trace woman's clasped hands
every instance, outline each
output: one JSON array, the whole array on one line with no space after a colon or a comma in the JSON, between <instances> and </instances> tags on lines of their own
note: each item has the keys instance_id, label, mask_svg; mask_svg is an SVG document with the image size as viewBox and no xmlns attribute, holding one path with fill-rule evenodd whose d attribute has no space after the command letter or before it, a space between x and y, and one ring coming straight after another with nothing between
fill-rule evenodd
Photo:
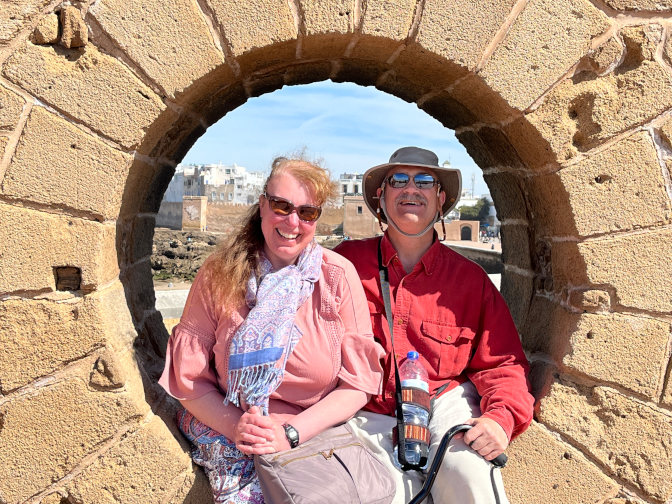
<instances>
[{"instance_id":1,"label":"woman's clasped hands","mask_svg":"<svg viewBox=\"0 0 672 504\"><path fill-rule=\"evenodd\" d=\"M255 455L268 454L290 449L289 441L286 438L284 429L281 424L274 421L271 417L262 415L260 408L256 406L252 406L246 411L242 415L234 428L235 437L234 439L236 447L243 453L247 455Z\"/></svg>"}]
</instances>

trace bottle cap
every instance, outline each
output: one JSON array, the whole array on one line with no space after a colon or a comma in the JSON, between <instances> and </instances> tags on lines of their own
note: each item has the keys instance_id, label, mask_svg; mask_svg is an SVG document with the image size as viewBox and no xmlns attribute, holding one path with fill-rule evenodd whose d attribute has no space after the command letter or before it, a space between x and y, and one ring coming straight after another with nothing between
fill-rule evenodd
<instances>
[{"instance_id":1,"label":"bottle cap","mask_svg":"<svg viewBox=\"0 0 672 504\"><path fill-rule=\"evenodd\" d=\"M407 354L407 358L410 360L417 360L419 356L418 352L414 351L409 351Z\"/></svg>"}]
</instances>

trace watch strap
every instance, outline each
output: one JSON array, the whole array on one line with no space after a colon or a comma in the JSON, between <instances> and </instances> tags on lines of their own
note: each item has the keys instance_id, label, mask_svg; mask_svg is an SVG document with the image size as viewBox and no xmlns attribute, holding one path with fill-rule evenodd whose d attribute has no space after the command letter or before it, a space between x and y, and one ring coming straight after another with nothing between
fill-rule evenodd
<instances>
[{"instance_id":1,"label":"watch strap","mask_svg":"<svg viewBox=\"0 0 672 504\"><path fill-rule=\"evenodd\" d=\"M294 427L287 423L285 423L281 426L285 429L285 434L291 449L296 448L299 444L299 433Z\"/></svg>"}]
</instances>

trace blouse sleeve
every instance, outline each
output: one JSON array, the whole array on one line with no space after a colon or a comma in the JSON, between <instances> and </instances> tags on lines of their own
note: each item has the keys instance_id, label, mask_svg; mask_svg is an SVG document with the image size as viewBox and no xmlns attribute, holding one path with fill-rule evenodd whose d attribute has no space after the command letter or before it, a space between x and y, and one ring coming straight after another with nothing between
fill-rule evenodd
<instances>
[{"instance_id":1,"label":"blouse sleeve","mask_svg":"<svg viewBox=\"0 0 672 504\"><path fill-rule=\"evenodd\" d=\"M380 394L383 375L380 359L384 356L384 349L374 340L367 300L358 275L352 264L348 260L341 280L340 293L341 302L339 314L345 327L341 345L341 369L338 375L340 379L352 386L369 394L375 395Z\"/></svg>"},{"instance_id":2,"label":"blouse sleeve","mask_svg":"<svg viewBox=\"0 0 672 504\"><path fill-rule=\"evenodd\" d=\"M217 321L213 314L211 297L202 273L205 268L201 268L191 288L180 323L174 328L168 342L165 367L159 383L169 394L179 400L190 400L199 398L211 391L218 390L216 373L211 363L215 341L215 331L217 327Z\"/></svg>"}]
</instances>

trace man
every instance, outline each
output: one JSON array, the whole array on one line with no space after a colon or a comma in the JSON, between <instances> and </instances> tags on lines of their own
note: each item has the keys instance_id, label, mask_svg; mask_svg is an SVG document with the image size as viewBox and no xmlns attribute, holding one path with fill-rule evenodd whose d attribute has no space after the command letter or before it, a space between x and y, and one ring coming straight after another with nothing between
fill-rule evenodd
<instances>
[{"instance_id":1,"label":"man","mask_svg":"<svg viewBox=\"0 0 672 504\"><path fill-rule=\"evenodd\" d=\"M395 425L395 377L391 342L380 282L378 256L379 246L383 264L388 270L394 333L394 351L400 365L408 351L415 350L428 373L430 396L435 397L429 429L431 436L429 461L430 465L444 433L455 424L466 423L474 427L451 444L431 492L435 504L487 504L496 502L490 478L490 460L502 453L514 437L524 431L532 420L533 399L528 390L527 378L528 366L515 326L503 298L480 267L441 244L433 225L455 207L461 191L460 171L439 166L437 156L431 151L407 146L396 151L388 163L369 169L364 176L364 195L367 206L388 227L383 237L344 242L335 249L355 264L366 293L375 336L385 348L383 393L372 400L351 422L357 433L378 456L398 481L395 503L407 502L421 489L424 478L418 471L403 472L392 464L392 430ZM500 474L495 471L500 504L507 503Z\"/></svg>"}]
</instances>

